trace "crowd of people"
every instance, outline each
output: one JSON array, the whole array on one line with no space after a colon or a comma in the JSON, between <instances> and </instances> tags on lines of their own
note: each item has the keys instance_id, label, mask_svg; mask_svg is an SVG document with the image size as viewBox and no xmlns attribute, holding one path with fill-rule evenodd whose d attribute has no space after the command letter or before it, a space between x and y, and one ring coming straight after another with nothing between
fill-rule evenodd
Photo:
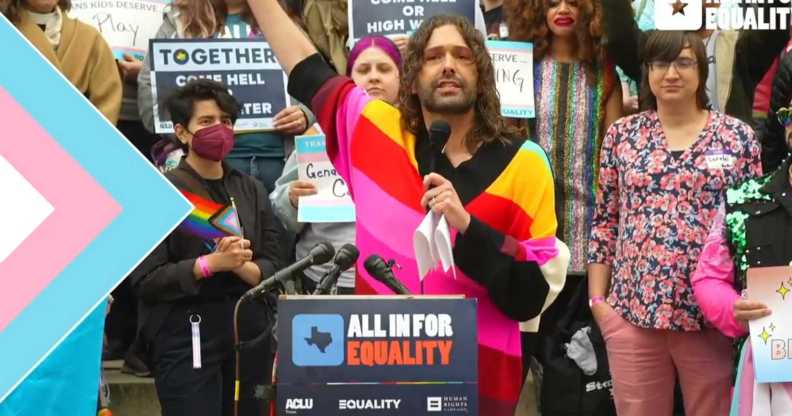
<instances>
[{"instance_id":1,"label":"crowd of people","mask_svg":"<svg viewBox=\"0 0 792 416\"><path fill-rule=\"evenodd\" d=\"M234 338L251 339L273 328L273 298L235 308L238 299L249 289L326 240L337 248L354 242L364 259L374 252L401 264L397 276L414 294L461 294L478 300L479 415L514 415L529 368L550 370L547 338L559 332L560 316L573 309L576 290L587 300L588 343L604 345L613 390L598 404L563 414L637 416L682 413L691 416L732 415L792 415L792 383L757 383L747 336L748 322L774 313L765 305L745 295L748 268L792 265L792 60L787 29L757 30L642 31L637 27L629 0L483 0L479 25L460 16L434 15L408 36L369 35L353 42L348 37L346 0L176 0L168 7L155 38L200 39L266 38L287 76L292 104L275 115L270 131L234 132L241 105L220 82L195 79L172 93L165 102L175 134L155 135L150 52L142 62L128 55L116 58L97 30L69 16L70 0L6 0L1 11L65 77L199 208L204 204L234 205L239 221L239 234L217 237L183 226L168 236L114 292L114 305L107 324L107 356L124 356L126 372L153 376L164 415L262 415L269 404L274 348L269 342L238 350ZM301 197L317 194L316 184L300 179L293 137L312 131L322 131L329 157L355 203L356 222L304 223L297 216ZM527 120L503 118L486 38L533 43L535 117ZM433 270L421 282L413 251L413 233L428 211L444 217L452 233L454 270ZM392 292L359 266L342 273L334 293L372 295ZM297 291L312 293L330 265L316 265L297 275ZM451 127L447 141L439 147L430 140L430 126L439 120ZM639 108L634 108L616 68L639 85ZM541 396L577 403L578 398L543 391ZM193 341L196 329L201 332L198 358ZM530 403L550 416L554 407ZM574 359L587 374L590 366ZM237 313L240 332L233 331Z\"/></svg>"}]
</instances>

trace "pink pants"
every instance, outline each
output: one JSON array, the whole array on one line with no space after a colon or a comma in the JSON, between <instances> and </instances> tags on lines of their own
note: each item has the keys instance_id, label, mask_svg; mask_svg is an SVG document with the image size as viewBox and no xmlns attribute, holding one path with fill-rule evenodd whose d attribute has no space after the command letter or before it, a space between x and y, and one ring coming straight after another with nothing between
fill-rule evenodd
<instances>
[{"instance_id":1,"label":"pink pants","mask_svg":"<svg viewBox=\"0 0 792 416\"><path fill-rule=\"evenodd\" d=\"M729 339L713 329L705 329L699 332L683 332L640 328L628 322L613 311L601 321L601 331L606 342L607 353L614 386L614 397L618 416L671 416L673 409L673 394L675 383L675 371L679 375L686 416L728 416L730 404L730 392L733 364L732 348Z\"/></svg>"}]
</instances>

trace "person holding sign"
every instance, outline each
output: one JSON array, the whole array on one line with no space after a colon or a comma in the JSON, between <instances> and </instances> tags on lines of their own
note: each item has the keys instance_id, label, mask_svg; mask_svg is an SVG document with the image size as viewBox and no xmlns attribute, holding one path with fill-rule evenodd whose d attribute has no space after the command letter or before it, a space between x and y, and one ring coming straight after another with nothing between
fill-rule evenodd
<instances>
[{"instance_id":1,"label":"person holding sign","mask_svg":"<svg viewBox=\"0 0 792 416\"><path fill-rule=\"evenodd\" d=\"M186 0L175 1L165 14L163 22L155 38L174 38L195 39L208 38L237 39L262 37L262 33L253 20L247 5L243 0L206 1L199 8L196 3ZM313 122L311 112L303 105L289 106L275 115L273 123L274 131L237 134L233 149L229 155L227 162L240 171L255 177L263 183L269 193L274 189L274 183L282 171L286 154L285 142L291 143L291 135L302 134ZM151 85L151 51L149 51L138 79L138 101L141 118L148 129L154 132L154 102Z\"/></svg>"},{"instance_id":2,"label":"person holding sign","mask_svg":"<svg viewBox=\"0 0 792 416\"><path fill-rule=\"evenodd\" d=\"M69 0L9 0L2 9L3 13L44 57L59 71L114 125L118 120L122 96L122 85L118 69L110 47L96 29L67 15L71 4Z\"/></svg>"},{"instance_id":3,"label":"person holding sign","mask_svg":"<svg viewBox=\"0 0 792 416\"><path fill-rule=\"evenodd\" d=\"M155 382L163 416L230 415L234 405L234 308L237 301L245 292L279 269L277 233L273 227L273 213L262 184L249 176L241 173L222 161L232 146L234 134L232 127L241 107L222 84L208 80L196 80L175 91L168 101L177 137L188 153L179 166L165 175L196 206L191 215L150 254L132 274L132 284L141 300L142 336L149 348ZM239 415L261 415L266 413L266 400L257 391L270 382L273 352L267 342L240 351L243 364L238 382ZM242 302L239 311L240 340L252 340L274 322L269 307L256 302Z\"/></svg>"},{"instance_id":4,"label":"person holding sign","mask_svg":"<svg viewBox=\"0 0 792 416\"><path fill-rule=\"evenodd\" d=\"M733 398L731 416L778 416L792 414L792 383L757 383L753 362L751 342L743 338L748 334L748 321L768 316L773 312L765 305L755 300L747 299L739 293L746 288L746 276L749 268L771 267L792 265L792 165L792 158L788 158L776 171L759 178L750 180L728 190L725 205L719 209L692 280L695 297L705 318L723 334L733 338L744 339ZM773 113L778 114L779 122L784 127L787 147L792 150L792 107L774 109Z\"/></svg>"},{"instance_id":5,"label":"person holding sign","mask_svg":"<svg viewBox=\"0 0 792 416\"><path fill-rule=\"evenodd\" d=\"M327 151L337 171L347 182L356 207L356 244L360 250L356 294L386 294L393 293L364 270L363 261L373 253L396 261L402 266L395 274L411 292L430 294L461 294L478 299L479 414L491 416L513 416L522 381L519 322L536 318L553 301L565 278L566 248L556 238L553 182L547 159L539 146L519 136L502 121L496 92L493 66L481 35L465 17L441 15L428 18L413 35L405 53L398 107L373 99L349 79L334 74L300 30L288 19L276 0L250 0L251 7L282 65L290 76L290 91L304 102L310 102L326 136ZM416 230L428 211L444 216L452 233L454 268L432 270L421 282L412 241ZM451 129L446 145L433 147L427 130L433 122L443 120Z\"/></svg>"},{"instance_id":6,"label":"person holding sign","mask_svg":"<svg viewBox=\"0 0 792 416\"><path fill-rule=\"evenodd\" d=\"M602 144L597 198L588 255L589 295L592 314L604 337L614 386L614 399L619 416L672 414L675 378L678 373L686 416L727 415L728 405L723 398L729 394L731 374L731 349L729 340L706 324L693 294L691 278L713 219L729 187L761 173L760 148L751 127L735 118L708 109L705 85L708 70L704 44L698 36L689 32L659 31L652 33L646 43L643 106L651 109L616 121L608 130Z\"/></svg>"},{"instance_id":7,"label":"person holding sign","mask_svg":"<svg viewBox=\"0 0 792 416\"><path fill-rule=\"evenodd\" d=\"M317 188L311 181L299 180L299 167L296 148L286 162L282 176L276 182L275 191L271 193L270 198L276 215L284 225L288 231L297 235L295 251L298 259L318 242L329 241L338 249L346 243L355 243L355 224L348 222L316 222L302 223L298 221L298 212L300 197L317 194ZM374 35L361 38L350 51L346 73L357 85L362 88L373 98L380 99L393 105L397 103L402 59L397 47L391 40L383 36ZM303 287L307 293L311 293L320 279L330 268L332 263L312 266L304 271ZM355 289L355 269L350 269L342 273L338 281L338 294L353 294ZM346 184L342 194L334 189L333 196L346 196Z\"/></svg>"}]
</instances>

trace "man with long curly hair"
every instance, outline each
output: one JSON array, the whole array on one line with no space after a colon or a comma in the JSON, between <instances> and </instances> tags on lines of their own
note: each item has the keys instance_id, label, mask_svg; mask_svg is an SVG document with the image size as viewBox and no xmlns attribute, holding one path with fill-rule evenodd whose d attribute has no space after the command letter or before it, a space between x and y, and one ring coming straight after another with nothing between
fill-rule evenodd
<instances>
[{"instance_id":1,"label":"man with long curly hair","mask_svg":"<svg viewBox=\"0 0 792 416\"><path fill-rule=\"evenodd\" d=\"M491 416L513 416L521 385L521 360L519 322L533 319L532 325L536 328L539 314L550 304L563 285L568 251L556 238L553 180L545 154L535 143L520 137L505 125L500 115L493 68L481 35L462 17L438 16L426 20L410 40L404 60L398 108L380 100L374 100L347 78L335 75L298 28L287 19L276 0L249 0L252 10L283 67L290 75L289 86L292 94L311 105L326 135L328 153L338 172L345 178L357 207L356 243L361 252L356 283L357 294L388 294L389 290L366 273L361 261L374 253L394 259L403 266L396 275L411 291L432 294L459 294L478 299L479 414ZM431 271L420 284L411 237L428 210L444 216L451 229L455 269ZM433 121L446 120L452 131L443 152L432 147L427 130Z\"/></svg>"}]
</instances>

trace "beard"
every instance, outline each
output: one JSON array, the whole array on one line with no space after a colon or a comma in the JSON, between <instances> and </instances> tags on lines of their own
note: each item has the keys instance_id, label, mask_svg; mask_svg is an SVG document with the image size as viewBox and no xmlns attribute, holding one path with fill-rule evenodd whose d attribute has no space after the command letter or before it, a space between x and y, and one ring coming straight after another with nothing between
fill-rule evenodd
<instances>
[{"instance_id":1,"label":"beard","mask_svg":"<svg viewBox=\"0 0 792 416\"><path fill-rule=\"evenodd\" d=\"M465 80L457 76L441 76L431 82L430 86L424 86L418 80L418 97L422 105L430 112L437 114L457 115L466 113L474 107L476 100L476 91L471 88ZM453 96L443 96L437 91L440 87L440 83L451 81L456 83L460 89L460 93Z\"/></svg>"}]
</instances>

